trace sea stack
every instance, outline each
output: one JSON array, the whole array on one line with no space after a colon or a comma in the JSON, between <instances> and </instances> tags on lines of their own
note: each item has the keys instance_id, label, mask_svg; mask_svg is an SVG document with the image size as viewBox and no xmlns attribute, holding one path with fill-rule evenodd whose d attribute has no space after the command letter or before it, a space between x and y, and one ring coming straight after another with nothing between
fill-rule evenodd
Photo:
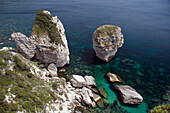
<instances>
[{"instance_id":1,"label":"sea stack","mask_svg":"<svg viewBox=\"0 0 170 113\"><path fill-rule=\"evenodd\" d=\"M108 62L113 59L116 53L118 48L122 46L124 42L123 35L121 32L121 28L117 26L111 25L104 25L99 27L95 30L95 31L92 38L93 42L93 47L95 51L97 57L102 60L106 62Z\"/></svg>"},{"instance_id":2,"label":"sea stack","mask_svg":"<svg viewBox=\"0 0 170 113\"><path fill-rule=\"evenodd\" d=\"M11 37L13 38L16 44L17 51L19 52L25 57L29 59L31 59L32 58L37 60L42 63L49 64L53 63L57 66L55 67L62 67L67 64L69 64L69 59L70 61L69 54L70 54L69 51L65 33L65 30L62 23L61 22L57 17L58 16L52 16L50 12L45 10L40 10L36 15L34 23L32 30L31 36L29 38L24 35L21 33L16 32L12 33Z\"/></svg>"}]
</instances>

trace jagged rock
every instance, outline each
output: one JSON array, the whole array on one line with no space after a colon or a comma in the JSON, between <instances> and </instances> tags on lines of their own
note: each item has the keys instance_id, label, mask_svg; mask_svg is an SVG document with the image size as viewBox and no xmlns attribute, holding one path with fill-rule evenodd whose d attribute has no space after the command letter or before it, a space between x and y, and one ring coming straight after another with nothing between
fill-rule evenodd
<instances>
[{"instance_id":1,"label":"jagged rock","mask_svg":"<svg viewBox=\"0 0 170 113\"><path fill-rule=\"evenodd\" d=\"M89 86L95 86L96 88L95 78L91 76L85 76L84 78L86 82L86 85Z\"/></svg>"},{"instance_id":2,"label":"jagged rock","mask_svg":"<svg viewBox=\"0 0 170 113\"><path fill-rule=\"evenodd\" d=\"M58 76L57 72L57 68L56 68L55 64L51 63L53 64L50 64L47 68L49 72L50 77Z\"/></svg>"},{"instance_id":3,"label":"jagged rock","mask_svg":"<svg viewBox=\"0 0 170 113\"><path fill-rule=\"evenodd\" d=\"M116 85L115 87L116 91L117 89L119 93L121 96L121 100L122 98L123 103L130 104L141 104L143 100L143 97L138 93L137 92L135 89L127 85L119 86Z\"/></svg>"},{"instance_id":4,"label":"jagged rock","mask_svg":"<svg viewBox=\"0 0 170 113\"><path fill-rule=\"evenodd\" d=\"M70 79L71 84L75 87L81 87L79 88L86 86L86 82L84 78L82 76L78 75L72 75Z\"/></svg>"},{"instance_id":5,"label":"jagged rock","mask_svg":"<svg viewBox=\"0 0 170 113\"><path fill-rule=\"evenodd\" d=\"M92 41L93 39L93 47L95 51L97 57L104 61L109 62L113 57L114 59L114 57L116 53L118 48L122 46L124 42L123 36L121 32L121 28L117 26L111 25L104 25L99 27L98 27L94 33L93 36Z\"/></svg>"},{"instance_id":6,"label":"jagged rock","mask_svg":"<svg viewBox=\"0 0 170 113\"><path fill-rule=\"evenodd\" d=\"M53 63L58 67L62 67L67 64L69 64L69 59L70 61L69 54L70 54L69 51L67 42L65 34L65 30L62 23L61 22L57 17L58 16L52 16L49 11L40 10L36 15L30 38L28 38L24 35L20 33L12 33L11 37L14 38L15 44L16 42L17 50L24 56L29 59L33 57L34 57L34 59L38 60L42 63L48 64Z\"/></svg>"},{"instance_id":7,"label":"jagged rock","mask_svg":"<svg viewBox=\"0 0 170 113\"><path fill-rule=\"evenodd\" d=\"M105 90L101 84L98 88L98 89L100 93L103 97L107 98L108 96L107 92Z\"/></svg>"},{"instance_id":8,"label":"jagged rock","mask_svg":"<svg viewBox=\"0 0 170 113\"><path fill-rule=\"evenodd\" d=\"M93 95L90 89L89 89L85 87L83 87L82 90L82 94L80 95L84 98L83 99L82 101L87 105L93 106L92 105L93 103L90 97L93 97Z\"/></svg>"},{"instance_id":9,"label":"jagged rock","mask_svg":"<svg viewBox=\"0 0 170 113\"><path fill-rule=\"evenodd\" d=\"M114 82L122 82L121 78L117 75L116 74L108 73L106 75L105 73L106 79L107 77L109 81Z\"/></svg>"},{"instance_id":10,"label":"jagged rock","mask_svg":"<svg viewBox=\"0 0 170 113\"><path fill-rule=\"evenodd\" d=\"M11 38L14 39L16 46L17 51L22 54L25 58L30 59L35 55L36 49L35 51L36 47L36 44L35 46L34 40L31 39L27 37L23 34L18 32L15 32L11 34Z\"/></svg>"},{"instance_id":11,"label":"jagged rock","mask_svg":"<svg viewBox=\"0 0 170 113\"><path fill-rule=\"evenodd\" d=\"M93 94L93 100L95 101L99 108L100 107L104 107L104 104L102 98L98 95L94 93Z\"/></svg>"}]
</instances>

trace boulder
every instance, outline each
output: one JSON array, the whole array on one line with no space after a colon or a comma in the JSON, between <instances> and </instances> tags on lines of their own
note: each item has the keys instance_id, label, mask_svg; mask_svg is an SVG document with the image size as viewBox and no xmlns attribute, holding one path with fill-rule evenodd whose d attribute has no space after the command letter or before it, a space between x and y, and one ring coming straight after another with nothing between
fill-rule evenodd
<instances>
[{"instance_id":1,"label":"boulder","mask_svg":"<svg viewBox=\"0 0 170 113\"><path fill-rule=\"evenodd\" d=\"M122 46L124 42L123 36L121 32L121 28L117 26L111 25L104 25L99 27L98 27L94 33L92 38L93 42L93 47L95 51L97 57L102 60L108 62L112 59L113 59L116 53L118 48Z\"/></svg>"},{"instance_id":2,"label":"boulder","mask_svg":"<svg viewBox=\"0 0 170 113\"><path fill-rule=\"evenodd\" d=\"M107 92L105 90L101 84L98 88L98 89L100 93L103 97L107 98L108 96Z\"/></svg>"},{"instance_id":3,"label":"boulder","mask_svg":"<svg viewBox=\"0 0 170 113\"><path fill-rule=\"evenodd\" d=\"M82 91L81 95L83 99L81 100L87 105L92 106L93 103L90 97L93 97L93 95L90 89L86 88L87 87L83 87L82 90Z\"/></svg>"},{"instance_id":4,"label":"boulder","mask_svg":"<svg viewBox=\"0 0 170 113\"><path fill-rule=\"evenodd\" d=\"M35 46L34 40L31 39L27 37L23 34L18 32L15 32L11 34L11 38L15 41L17 51L22 54L25 58L30 59L35 55L36 51L35 48L36 50L36 44Z\"/></svg>"},{"instance_id":5,"label":"boulder","mask_svg":"<svg viewBox=\"0 0 170 113\"><path fill-rule=\"evenodd\" d=\"M118 75L110 73L106 73L108 74L105 74L106 78L109 78L107 79L111 82L120 82L121 84L122 81L120 77Z\"/></svg>"},{"instance_id":6,"label":"boulder","mask_svg":"<svg viewBox=\"0 0 170 113\"><path fill-rule=\"evenodd\" d=\"M71 84L75 87L79 87L80 88L86 86L86 82L84 78L82 76L78 75L72 75L70 78L70 80Z\"/></svg>"},{"instance_id":7,"label":"boulder","mask_svg":"<svg viewBox=\"0 0 170 113\"><path fill-rule=\"evenodd\" d=\"M95 101L99 108L100 107L104 107L104 104L102 98L98 95L94 93L93 94L93 100Z\"/></svg>"},{"instance_id":8,"label":"boulder","mask_svg":"<svg viewBox=\"0 0 170 113\"><path fill-rule=\"evenodd\" d=\"M30 38L28 38L24 35L20 33L12 33L11 37L15 39L14 40L16 44L17 50L24 56L29 59L34 57L34 59L35 59L42 63L48 64L52 63L56 64L57 67L62 67L67 64L69 64L69 59L70 61L69 54L70 54L69 51L67 42L65 34L65 30L62 23L61 22L57 17L58 16L52 16L50 12L49 11L41 10L36 14L36 15Z\"/></svg>"},{"instance_id":9,"label":"boulder","mask_svg":"<svg viewBox=\"0 0 170 113\"><path fill-rule=\"evenodd\" d=\"M86 82L86 84L89 88L89 86L93 86L96 87L95 78L91 76L85 76L84 78Z\"/></svg>"},{"instance_id":10,"label":"boulder","mask_svg":"<svg viewBox=\"0 0 170 113\"><path fill-rule=\"evenodd\" d=\"M49 76L51 77L58 76L57 71L56 65L52 63L53 64L50 64L47 68L49 72Z\"/></svg>"},{"instance_id":11,"label":"boulder","mask_svg":"<svg viewBox=\"0 0 170 113\"><path fill-rule=\"evenodd\" d=\"M138 93L137 92L135 89L127 85L120 86L116 85L115 87L116 91L117 89L119 93L123 102L123 103L128 104L141 104L143 100L143 97Z\"/></svg>"}]
</instances>

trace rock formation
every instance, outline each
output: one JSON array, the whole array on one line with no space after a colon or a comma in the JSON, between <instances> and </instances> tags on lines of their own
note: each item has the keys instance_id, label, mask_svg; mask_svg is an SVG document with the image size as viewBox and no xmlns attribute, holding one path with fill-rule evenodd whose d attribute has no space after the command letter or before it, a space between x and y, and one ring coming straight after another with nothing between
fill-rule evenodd
<instances>
[{"instance_id":1,"label":"rock formation","mask_svg":"<svg viewBox=\"0 0 170 113\"><path fill-rule=\"evenodd\" d=\"M58 76L57 71L57 70L56 66L52 63L53 64L50 64L47 68L49 72L49 76L51 77Z\"/></svg>"},{"instance_id":2,"label":"rock formation","mask_svg":"<svg viewBox=\"0 0 170 113\"><path fill-rule=\"evenodd\" d=\"M93 39L93 47L95 51L97 57L104 61L109 62L113 57L114 59L114 57L116 53L118 48L122 46L124 42L123 36L121 32L121 28L117 26L111 25L104 25L99 27L98 27L94 33L93 36L92 41Z\"/></svg>"},{"instance_id":3,"label":"rock formation","mask_svg":"<svg viewBox=\"0 0 170 113\"><path fill-rule=\"evenodd\" d=\"M48 64L53 63L58 67L62 67L66 64L69 64L69 59L70 61L69 55L69 51L67 42L65 34L65 30L62 23L61 22L57 17L58 16L52 16L49 11L40 10L36 15L34 23L32 30L31 36L28 38L24 35L21 33L16 32L12 33L11 37L13 38L16 44L16 47L18 51L19 52L24 56L29 59L33 58L37 60L42 63Z\"/></svg>"},{"instance_id":4,"label":"rock formation","mask_svg":"<svg viewBox=\"0 0 170 113\"><path fill-rule=\"evenodd\" d=\"M120 86L116 85L115 87L116 91L117 89L119 93L121 96L121 100L122 98L123 103L128 104L141 104L143 100L143 98L139 93L138 94L136 90L131 87L127 85Z\"/></svg>"},{"instance_id":5,"label":"rock formation","mask_svg":"<svg viewBox=\"0 0 170 113\"><path fill-rule=\"evenodd\" d=\"M108 73L104 76L106 76L110 82L122 82L121 78L117 75L116 74Z\"/></svg>"}]
</instances>

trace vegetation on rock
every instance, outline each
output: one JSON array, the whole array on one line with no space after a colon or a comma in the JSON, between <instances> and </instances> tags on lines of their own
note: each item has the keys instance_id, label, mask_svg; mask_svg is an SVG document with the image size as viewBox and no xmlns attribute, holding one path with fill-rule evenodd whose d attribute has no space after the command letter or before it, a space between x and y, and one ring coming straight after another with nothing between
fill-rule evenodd
<instances>
[{"instance_id":1,"label":"vegetation on rock","mask_svg":"<svg viewBox=\"0 0 170 113\"><path fill-rule=\"evenodd\" d=\"M31 66L36 64L31 62L27 60L20 55L18 54L14 54L4 51L0 51L0 82L0 108L0 112L2 113L6 112L25 111L30 112L43 111L44 109L45 104L52 100L56 99L55 95L49 83L45 83L44 80L40 79L36 74L32 74L32 71L35 69Z\"/></svg>"},{"instance_id":2,"label":"vegetation on rock","mask_svg":"<svg viewBox=\"0 0 170 113\"><path fill-rule=\"evenodd\" d=\"M51 15L43 12L43 10L40 10L36 15L33 27L32 29L33 33L37 35L38 37L38 39L41 35L46 34L50 37L52 43L56 43L57 44L62 43L63 45L63 42L62 42L60 34L56 26L56 23L54 23L51 21L52 17Z\"/></svg>"}]
</instances>

